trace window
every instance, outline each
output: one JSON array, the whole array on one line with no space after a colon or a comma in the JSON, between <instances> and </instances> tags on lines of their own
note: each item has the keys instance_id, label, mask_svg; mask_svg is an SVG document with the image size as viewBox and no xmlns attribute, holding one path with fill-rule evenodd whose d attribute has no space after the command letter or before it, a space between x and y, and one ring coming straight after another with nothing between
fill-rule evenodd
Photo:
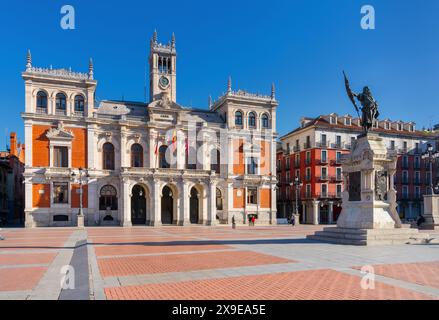
<instances>
[{"instance_id":1,"label":"window","mask_svg":"<svg viewBox=\"0 0 439 320\"><path fill-rule=\"evenodd\" d=\"M139 144L136 143L131 146L131 167L143 167L143 147Z\"/></svg>"},{"instance_id":2,"label":"window","mask_svg":"<svg viewBox=\"0 0 439 320\"><path fill-rule=\"evenodd\" d=\"M298 167L300 166L300 154L296 154L295 157L295 166Z\"/></svg>"},{"instance_id":3,"label":"window","mask_svg":"<svg viewBox=\"0 0 439 320\"><path fill-rule=\"evenodd\" d=\"M351 119L349 118L345 118L345 125L347 126L351 126Z\"/></svg>"},{"instance_id":4,"label":"window","mask_svg":"<svg viewBox=\"0 0 439 320\"><path fill-rule=\"evenodd\" d=\"M408 186L403 186L402 189L402 195L403 199L408 199Z\"/></svg>"},{"instance_id":5,"label":"window","mask_svg":"<svg viewBox=\"0 0 439 320\"><path fill-rule=\"evenodd\" d=\"M342 143L341 142L341 137L340 135L336 135L336 148L340 148Z\"/></svg>"},{"instance_id":6,"label":"window","mask_svg":"<svg viewBox=\"0 0 439 320\"><path fill-rule=\"evenodd\" d=\"M342 179L342 168L336 168L336 179L337 181L341 181Z\"/></svg>"},{"instance_id":7,"label":"window","mask_svg":"<svg viewBox=\"0 0 439 320\"><path fill-rule=\"evenodd\" d=\"M285 160L286 162L285 169L288 170L290 169L290 158L288 157L287 156Z\"/></svg>"},{"instance_id":8,"label":"window","mask_svg":"<svg viewBox=\"0 0 439 320\"><path fill-rule=\"evenodd\" d=\"M396 141L392 140L390 142L390 148L391 150L395 150L395 142Z\"/></svg>"},{"instance_id":9,"label":"window","mask_svg":"<svg viewBox=\"0 0 439 320\"><path fill-rule=\"evenodd\" d=\"M216 191L216 209L219 210L223 210L223 206L222 195L221 190L217 188Z\"/></svg>"},{"instance_id":10,"label":"window","mask_svg":"<svg viewBox=\"0 0 439 320\"><path fill-rule=\"evenodd\" d=\"M109 144L108 142L103 145L103 169L106 170L114 170L115 168L115 156L114 147L110 142Z\"/></svg>"},{"instance_id":11,"label":"window","mask_svg":"<svg viewBox=\"0 0 439 320\"><path fill-rule=\"evenodd\" d=\"M263 114L261 120L262 118L261 122L262 120L262 127L265 128L269 128L269 119L267 114Z\"/></svg>"},{"instance_id":12,"label":"window","mask_svg":"<svg viewBox=\"0 0 439 320\"><path fill-rule=\"evenodd\" d=\"M290 181L290 173L288 170L286 173L286 182L289 183Z\"/></svg>"},{"instance_id":13,"label":"window","mask_svg":"<svg viewBox=\"0 0 439 320\"><path fill-rule=\"evenodd\" d=\"M281 166L281 159L278 159L277 162L277 167L278 171L281 171L282 167Z\"/></svg>"},{"instance_id":14,"label":"window","mask_svg":"<svg viewBox=\"0 0 439 320\"><path fill-rule=\"evenodd\" d=\"M84 111L84 97L81 95L76 95L74 99L74 109L75 113L83 113Z\"/></svg>"},{"instance_id":15,"label":"window","mask_svg":"<svg viewBox=\"0 0 439 320\"><path fill-rule=\"evenodd\" d=\"M235 125L237 125L242 126L243 122L242 121L242 113L241 111L237 111L235 114Z\"/></svg>"},{"instance_id":16,"label":"window","mask_svg":"<svg viewBox=\"0 0 439 320\"><path fill-rule=\"evenodd\" d=\"M106 209L112 210L116 210L118 209L117 202L117 192L115 188L111 185L107 185L103 186L100 192L99 209L100 210L108 210Z\"/></svg>"},{"instance_id":17,"label":"window","mask_svg":"<svg viewBox=\"0 0 439 320\"><path fill-rule=\"evenodd\" d=\"M159 148L159 167L162 168L170 168L170 165L166 158L166 154L168 147L169 146L163 145Z\"/></svg>"},{"instance_id":18,"label":"window","mask_svg":"<svg viewBox=\"0 0 439 320\"><path fill-rule=\"evenodd\" d=\"M65 111L66 109L66 96L62 93L58 93L56 96L56 110Z\"/></svg>"},{"instance_id":19,"label":"window","mask_svg":"<svg viewBox=\"0 0 439 320\"><path fill-rule=\"evenodd\" d=\"M405 184L408 184L408 171L403 171L402 174L403 172L402 177L403 181L401 181Z\"/></svg>"},{"instance_id":20,"label":"window","mask_svg":"<svg viewBox=\"0 0 439 320\"><path fill-rule=\"evenodd\" d=\"M327 184L322 184L321 187L321 196L323 197L327 197L328 193L328 188Z\"/></svg>"},{"instance_id":21,"label":"window","mask_svg":"<svg viewBox=\"0 0 439 320\"><path fill-rule=\"evenodd\" d=\"M215 171L216 173L220 173L220 151L217 149L213 149L211 150L210 161L211 161L210 168L211 171Z\"/></svg>"},{"instance_id":22,"label":"window","mask_svg":"<svg viewBox=\"0 0 439 320\"><path fill-rule=\"evenodd\" d=\"M248 125L249 127L254 128L256 125L256 118L255 113L251 112L252 113L249 113L248 121Z\"/></svg>"},{"instance_id":23,"label":"window","mask_svg":"<svg viewBox=\"0 0 439 320\"><path fill-rule=\"evenodd\" d=\"M342 153L338 151L337 153L336 151L336 162L337 164L341 162L340 161Z\"/></svg>"},{"instance_id":24,"label":"window","mask_svg":"<svg viewBox=\"0 0 439 320\"><path fill-rule=\"evenodd\" d=\"M416 169L420 169L420 156L419 158L418 156L414 158L414 168Z\"/></svg>"},{"instance_id":25,"label":"window","mask_svg":"<svg viewBox=\"0 0 439 320\"><path fill-rule=\"evenodd\" d=\"M339 198L341 198L342 189L342 185L338 184L337 186L336 184L336 196Z\"/></svg>"},{"instance_id":26,"label":"window","mask_svg":"<svg viewBox=\"0 0 439 320\"><path fill-rule=\"evenodd\" d=\"M53 203L58 204L67 204L68 202L68 183L53 183Z\"/></svg>"},{"instance_id":27,"label":"window","mask_svg":"<svg viewBox=\"0 0 439 320\"><path fill-rule=\"evenodd\" d=\"M311 143L310 136L306 136L306 139L305 148L309 148L311 147Z\"/></svg>"},{"instance_id":28,"label":"window","mask_svg":"<svg viewBox=\"0 0 439 320\"><path fill-rule=\"evenodd\" d=\"M253 157L249 157L248 159L247 166L247 174L257 174L257 167L258 167L257 163L257 159Z\"/></svg>"},{"instance_id":29,"label":"window","mask_svg":"<svg viewBox=\"0 0 439 320\"><path fill-rule=\"evenodd\" d=\"M310 168L306 168L306 173L305 180L309 181L310 179L311 181L311 170Z\"/></svg>"},{"instance_id":30,"label":"window","mask_svg":"<svg viewBox=\"0 0 439 320\"><path fill-rule=\"evenodd\" d=\"M53 166L56 167L68 167L68 148L66 147L55 146L53 149L53 158L54 156L53 162Z\"/></svg>"},{"instance_id":31,"label":"window","mask_svg":"<svg viewBox=\"0 0 439 320\"><path fill-rule=\"evenodd\" d=\"M326 150L322 150L321 153L321 162L323 163L327 163L327 152Z\"/></svg>"},{"instance_id":32,"label":"window","mask_svg":"<svg viewBox=\"0 0 439 320\"><path fill-rule=\"evenodd\" d=\"M295 178L296 176L299 180L300 182L300 170L296 170L295 174Z\"/></svg>"},{"instance_id":33,"label":"window","mask_svg":"<svg viewBox=\"0 0 439 320\"><path fill-rule=\"evenodd\" d=\"M350 141L351 139L351 147L353 147L355 143L356 139L356 137L351 137Z\"/></svg>"},{"instance_id":34,"label":"window","mask_svg":"<svg viewBox=\"0 0 439 320\"><path fill-rule=\"evenodd\" d=\"M257 188L248 188L247 191L247 203L250 204L257 204Z\"/></svg>"},{"instance_id":35,"label":"window","mask_svg":"<svg viewBox=\"0 0 439 320\"><path fill-rule=\"evenodd\" d=\"M415 186L415 197L416 199L420 199L421 197L420 187L419 186Z\"/></svg>"},{"instance_id":36,"label":"window","mask_svg":"<svg viewBox=\"0 0 439 320\"><path fill-rule=\"evenodd\" d=\"M326 134L321 134L321 146L324 147L327 145L327 138Z\"/></svg>"},{"instance_id":37,"label":"window","mask_svg":"<svg viewBox=\"0 0 439 320\"><path fill-rule=\"evenodd\" d=\"M325 179L325 180L327 179L327 175L328 169L326 167L322 167L321 170L321 179Z\"/></svg>"},{"instance_id":38,"label":"window","mask_svg":"<svg viewBox=\"0 0 439 320\"><path fill-rule=\"evenodd\" d=\"M309 198L311 197L311 186L312 185L308 184L306 186L306 197Z\"/></svg>"},{"instance_id":39,"label":"window","mask_svg":"<svg viewBox=\"0 0 439 320\"><path fill-rule=\"evenodd\" d=\"M40 90L37 94L37 101L36 105L37 111L47 112L47 95L45 92L41 91Z\"/></svg>"},{"instance_id":40,"label":"window","mask_svg":"<svg viewBox=\"0 0 439 320\"><path fill-rule=\"evenodd\" d=\"M312 152L308 151L306 153L306 160L305 158L306 165L310 165L311 163L311 153Z\"/></svg>"},{"instance_id":41,"label":"window","mask_svg":"<svg viewBox=\"0 0 439 320\"><path fill-rule=\"evenodd\" d=\"M418 184L421 182L420 172L419 171L415 171L415 183Z\"/></svg>"}]
</instances>

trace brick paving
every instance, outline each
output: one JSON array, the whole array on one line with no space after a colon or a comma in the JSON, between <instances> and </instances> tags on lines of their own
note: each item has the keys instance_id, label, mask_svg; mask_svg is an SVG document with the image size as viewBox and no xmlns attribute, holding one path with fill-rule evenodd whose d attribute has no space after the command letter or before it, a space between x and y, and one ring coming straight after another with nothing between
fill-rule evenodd
<instances>
[{"instance_id":1,"label":"brick paving","mask_svg":"<svg viewBox=\"0 0 439 320\"><path fill-rule=\"evenodd\" d=\"M195 253L190 255L182 254L163 255L102 259L98 260L100 271L103 277L145 274L177 272L232 267L252 266L257 265L295 262L290 260L257 253L249 251L236 251L232 252Z\"/></svg>"},{"instance_id":2,"label":"brick paving","mask_svg":"<svg viewBox=\"0 0 439 320\"><path fill-rule=\"evenodd\" d=\"M86 300L90 287L91 297L98 299L275 299L439 299L439 254L438 245L408 245L373 247L360 247L333 245L307 240L305 236L321 229L325 226L300 225L295 227L287 226L239 226L235 230L228 226L205 227L199 226L134 227L130 228L110 227L106 228L92 227L79 231L75 228L7 229L1 231L6 237L6 241L0 241L0 298L41 299L67 299L75 297ZM82 292L60 294L60 268L70 263L83 273L89 272L89 277L83 277ZM361 274L358 270L361 265L373 265L377 276L374 290L365 290L360 287Z\"/></svg>"},{"instance_id":3,"label":"brick paving","mask_svg":"<svg viewBox=\"0 0 439 320\"><path fill-rule=\"evenodd\" d=\"M373 265L374 271L377 274L385 276L391 278L417 284L431 287L439 289L439 261L433 261L429 262L423 262L400 264ZM362 267L355 267L355 269L359 269Z\"/></svg>"},{"instance_id":4,"label":"brick paving","mask_svg":"<svg viewBox=\"0 0 439 320\"><path fill-rule=\"evenodd\" d=\"M133 286L114 288L107 288L105 292L108 299L125 299L134 300L138 299L163 300L272 300L328 300L353 299L358 300L371 299L375 300L398 299L416 300L421 299L432 299L433 297L377 282L375 290L362 290L359 284L361 278L330 270L313 270L311 271L293 272L270 275L235 277L209 280L154 284L139 286Z\"/></svg>"}]
</instances>

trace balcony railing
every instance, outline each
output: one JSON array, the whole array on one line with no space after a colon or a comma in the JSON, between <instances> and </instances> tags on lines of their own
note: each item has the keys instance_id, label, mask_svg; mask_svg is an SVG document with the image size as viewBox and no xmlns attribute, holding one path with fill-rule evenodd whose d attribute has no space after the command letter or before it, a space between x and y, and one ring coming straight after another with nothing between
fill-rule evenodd
<instances>
[{"instance_id":1,"label":"balcony railing","mask_svg":"<svg viewBox=\"0 0 439 320\"><path fill-rule=\"evenodd\" d=\"M293 151L296 152L300 152L300 146L296 145L297 146L293 146Z\"/></svg>"},{"instance_id":2,"label":"balcony railing","mask_svg":"<svg viewBox=\"0 0 439 320\"><path fill-rule=\"evenodd\" d=\"M39 114L47 114L47 108L43 108L37 107L36 109L36 113Z\"/></svg>"},{"instance_id":3,"label":"balcony railing","mask_svg":"<svg viewBox=\"0 0 439 320\"><path fill-rule=\"evenodd\" d=\"M331 160L331 165L336 166L340 166L341 164L341 163L340 159L336 159L338 160Z\"/></svg>"},{"instance_id":4,"label":"balcony railing","mask_svg":"<svg viewBox=\"0 0 439 320\"><path fill-rule=\"evenodd\" d=\"M316 142L316 147L321 148L328 148L329 146L329 141L318 141L320 142Z\"/></svg>"},{"instance_id":5,"label":"balcony railing","mask_svg":"<svg viewBox=\"0 0 439 320\"><path fill-rule=\"evenodd\" d=\"M331 182L342 182L343 180L343 179L342 175L338 175L334 176L331 176L330 178Z\"/></svg>"},{"instance_id":6,"label":"balcony railing","mask_svg":"<svg viewBox=\"0 0 439 320\"><path fill-rule=\"evenodd\" d=\"M337 143L332 143L331 146L332 148L337 149L343 149L343 143L339 142L341 143L339 143L335 142Z\"/></svg>"},{"instance_id":7,"label":"balcony railing","mask_svg":"<svg viewBox=\"0 0 439 320\"><path fill-rule=\"evenodd\" d=\"M328 163L328 159L326 158L324 159L319 159L317 162L318 164L323 165L327 165Z\"/></svg>"},{"instance_id":8,"label":"balcony railing","mask_svg":"<svg viewBox=\"0 0 439 320\"><path fill-rule=\"evenodd\" d=\"M303 144L305 150L306 149L310 149L311 147L311 143L310 142L306 142Z\"/></svg>"},{"instance_id":9,"label":"balcony railing","mask_svg":"<svg viewBox=\"0 0 439 320\"><path fill-rule=\"evenodd\" d=\"M66 110L60 109L56 109L55 114L58 115L66 115Z\"/></svg>"},{"instance_id":10,"label":"balcony railing","mask_svg":"<svg viewBox=\"0 0 439 320\"><path fill-rule=\"evenodd\" d=\"M316 178L320 181L329 181L329 176L327 175L322 175Z\"/></svg>"}]
</instances>

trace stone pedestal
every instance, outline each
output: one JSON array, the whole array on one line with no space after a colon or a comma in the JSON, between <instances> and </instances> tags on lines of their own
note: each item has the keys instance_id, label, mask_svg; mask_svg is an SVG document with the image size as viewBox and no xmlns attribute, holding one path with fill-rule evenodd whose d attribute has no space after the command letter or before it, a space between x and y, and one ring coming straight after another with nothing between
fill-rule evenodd
<instances>
[{"instance_id":1,"label":"stone pedestal","mask_svg":"<svg viewBox=\"0 0 439 320\"><path fill-rule=\"evenodd\" d=\"M424 210L423 217L425 218L425 222L420 225L420 229L435 230L439 230L439 195L435 194L436 195L424 195Z\"/></svg>"},{"instance_id":2,"label":"stone pedestal","mask_svg":"<svg viewBox=\"0 0 439 320\"><path fill-rule=\"evenodd\" d=\"M396 152L389 152L382 139L377 134L368 134L359 136L350 154L341 158L345 189L342 195L342 211L337 222L337 227L328 228L307 237L310 239L321 240L334 243L358 245L399 244L408 242L414 238L419 239L428 237L428 235L419 233L417 229L403 228L396 209L396 191L394 187L394 179L397 157Z\"/></svg>"},{"instance_id":3,"label":"stone pedestal","mask_svg":"<svg viewBox=\"0 0 439 320\"><path fill-rule=\"evenodd\" d=\"M84 217L85 219L84 215L78 215L77 218L77 224L78 228L84 228Z\"/></svg>"}]
</instances>

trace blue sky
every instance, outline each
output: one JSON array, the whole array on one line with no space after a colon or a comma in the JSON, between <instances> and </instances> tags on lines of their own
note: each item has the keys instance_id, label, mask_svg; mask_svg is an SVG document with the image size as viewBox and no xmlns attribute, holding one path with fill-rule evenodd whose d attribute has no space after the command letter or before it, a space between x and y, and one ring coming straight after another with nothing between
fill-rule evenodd
<instances>
[{"instance_id":1,"label":"blue sky","mask_svg":"<svg viewBox=\"0 0 439 320\"><path fill-rule=\"evenodd\" d=\"M280 105L278 111L278 133L283 134L296 127L301 116L314 116L332 112L353 114L353 109L345 94L342 70L347 70L354 91L359 91L367 83L380 104L382 117L416 122L419 128L439 123L438 103L439 69L439 0L407 1L336 0L244 1L236 0L204 1L56 1L52 0L26 1L17 0L3 5L0 14L0 31L3 47L0 52L2 107L0 142L0 149L4 149L7 131L16 131L23 141L23 122L19 114L24 110L24 85L20 74L24 70L27 48L32 50L33 65L53 68L70 67L76 71L87 71L89 57L93 57L95 64L95 77L98 81L97 98L143 101L144 73L150 37L156 28L161 42L169 42L172 32L176 34L178 58L177 67L177 99L182 105L206 108L209 93L215 98L225 91L228 75L232 76L233 88L269 94L271 83L275 82ZM60 26L61 15L60 8L66 4L73 5L76 11L76 30L63 30ZM376 30L361 30L361 5L372 4L376 12Z\"/></svg>"}]
</instances>

